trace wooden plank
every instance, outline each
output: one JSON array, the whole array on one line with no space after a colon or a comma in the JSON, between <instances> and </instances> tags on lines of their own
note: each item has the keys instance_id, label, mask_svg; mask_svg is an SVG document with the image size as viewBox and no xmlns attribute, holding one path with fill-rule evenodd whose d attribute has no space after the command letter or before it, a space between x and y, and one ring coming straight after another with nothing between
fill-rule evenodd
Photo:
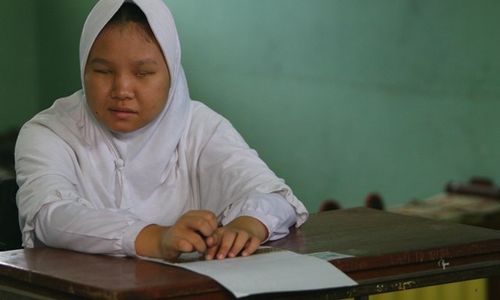
<instances>
[{"instance_id":1,"label":"wooden plank","mask_svg":"<svg viewBox=\"0 0 500 300\"><path fill-rule=\"evenodd\" d=\"M354 258L340 260L334 263L346 271L350 271L419 263L437 261L444 258L478 257L484 255L498 254L500 250L500 231L450 222L439 221L418 217L414 217L364 208L347 209L323 212L315 215L300 230L293 230L289 238L269 243L271 246L289 249L301 253L310 253L324 251L330 251L354 256Z\"/></svg>"},{"instance_id":2,"label":"wooden plank","mask_svg":"<svg viewBox=\"0 0 500 300\"><path fill-rule=\"evenodd\" d=\"M322 213L315 215L301 228L292 231L289 237L268 244L302 253L330 251L356 256L332 262L360 283L360 287L292 294L288 293L273 294L273 297L298 298L312 295L318 297L343 298L414 287L468 279L500 273L500 231L406 216L363 208L355 208ZM50 248L38 248L4 252L0 252L0 281L13 283L12 286L26 286L35 290L46 290L46 294L55 293L95 299L158 299L162 298L195 299L208 296L226 299L233 298L224 288L209 278L183 269L131 258L121 258L98 255L91 255ZM439 259L444 259L445 266L439 264ZM416 282L411 287L404 282Z\"/></svg>"},{"instance_id":3,"label":"wooden plank","mask_svg":"<svg viewBox=\"0 0 500 300\"><path fill-rule=\"evenodd\" d=\"M32 285L53 289L65 293L98 299L123 299L131 297L135 299L148 299L166 295L176 297L186 294L193 295L224 291L222 287L214 281L205 276L182 269L131 258L120 258L101 255L91 255L51 248L39 248L0 252L0 275L12 279Z\"/></svg>"}]
</instances>

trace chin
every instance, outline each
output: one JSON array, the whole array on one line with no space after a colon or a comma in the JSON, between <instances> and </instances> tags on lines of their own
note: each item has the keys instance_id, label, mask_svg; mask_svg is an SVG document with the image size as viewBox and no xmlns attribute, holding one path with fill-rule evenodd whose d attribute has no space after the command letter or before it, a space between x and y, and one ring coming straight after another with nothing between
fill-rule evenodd
<instances>
[{"instance_id":1,"label":"chin","mask_svg":"<svg viewBox=\"0 0 500 300\"><path fill-rule=\"evenodd\" d=\"M107 128L113 132L123 134L132 132L139 129L133 126L127 126L111 124L105 124Z\"/></svg>"}]
</instances>

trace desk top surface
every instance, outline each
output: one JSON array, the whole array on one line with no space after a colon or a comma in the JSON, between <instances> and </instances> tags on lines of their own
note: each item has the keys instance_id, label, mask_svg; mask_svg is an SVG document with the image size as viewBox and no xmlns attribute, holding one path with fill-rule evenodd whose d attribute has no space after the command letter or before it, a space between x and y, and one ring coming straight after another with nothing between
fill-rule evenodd
<instances>
[{"instance_id":1,"label":"desk top surface","mask_svg":"<svg viewBox=\"0 0 500 300\"><path fill-rule=\"evenodd\" d=\"M491 198L473 195L463 194L443 193L424 200L416 200L409 202L402 206L393 208L391 211L397 213L415 216L419 216L439 220L453 221L453 222L491 228L500 229L500 199Z\"/></svg>"},{"instance_id":2,"label":"desk top surface","mask_svg":"<svg viewBox=\"0 0 500 300\"><path fill-rule=\"evenodd\" d=\"M339 289L339 297L352 296L376 292L383 292L407 288L399 285L411 278L414 285L409 287L477 278L500 273L500 231L403 215L363 208L355 208L326 212L314 215L299 229L294 229L287 238L268 243L270 246L288 249L300 253L330 251L354 256L331 262L361 284L353 289ZM21 285L27 284L75 296L105 299L140 299L208 296L231 297L226 290L210 278L179 268L131 258L119 258L100 255L91 255L50 248L38 248L0 252L0 281Z\"/></svg>"}]
</instances>

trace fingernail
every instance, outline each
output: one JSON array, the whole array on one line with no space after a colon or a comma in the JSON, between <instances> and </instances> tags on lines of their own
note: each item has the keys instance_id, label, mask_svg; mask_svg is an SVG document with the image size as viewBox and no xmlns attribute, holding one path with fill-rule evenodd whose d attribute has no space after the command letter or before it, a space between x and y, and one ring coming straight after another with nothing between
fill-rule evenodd
<instances>
[{"instance_id":1,"label":"fingernail","mask_svg":"<svg viewBox=\"0 0 500 300\"><path fill-rule=\"evenodd\" d=\"M218 259L224 259L224 256L221 254L219 254L218 257Z\"/></svg>"}]
</instances>

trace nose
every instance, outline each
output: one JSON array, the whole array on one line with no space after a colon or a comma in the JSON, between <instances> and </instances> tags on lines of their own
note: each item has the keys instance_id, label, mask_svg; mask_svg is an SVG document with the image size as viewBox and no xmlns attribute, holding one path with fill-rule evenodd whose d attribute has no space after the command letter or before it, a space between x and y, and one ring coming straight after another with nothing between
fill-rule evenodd
<instances>
[{"instance_id":1,"label":"nose","mask_svg":"<svg viewBox=\"0 0 500 300\"><path fill-rule=\"evenodd\" d=\"M132 79L128 76L124 74L116 74L113 79L113 83L112 87L111 96L114 99L120 100L124 100L133 98L134 94L133 89L133 83Z\"/></svg>"}]
</instances>

